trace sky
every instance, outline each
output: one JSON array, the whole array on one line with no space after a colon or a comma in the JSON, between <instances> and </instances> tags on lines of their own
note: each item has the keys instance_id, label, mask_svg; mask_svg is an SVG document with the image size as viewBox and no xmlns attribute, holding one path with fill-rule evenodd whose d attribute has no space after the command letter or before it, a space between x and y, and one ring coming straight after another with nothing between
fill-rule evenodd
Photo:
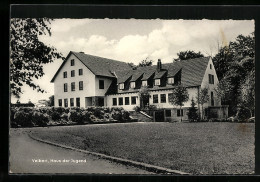
<instances>
[{"instance_id":1,"label":"sky","mask_svg":"<svg viewBox=\"0 0 260 182\"><path fill-rule=\"evenodd\" d=\"M44 35L39 37L39 40L48 45L54 47L66 57L70 51L83 52L89 54L98 56L136 64L147 58L151 59L155 65L157 60L161 59L162 63L167 63L172 62L174 58L177 58L177 53L181 51L192 50L196 52L200 51L206 56L214 56L217 52L219 46L227 45L230 41L234 41L239 34L248 35L254 31L254 20L164 20L158 19L148 20L126 19L54 19L50 24L52 36ZM42 99L46 99L54 94L54 84L50 82L52 78L62 63L62 60L57 60L44 66L45 75L41 78L35 81L47 92L39 93L28 86L22 86L23 93L20 98L20 102L27 103L29 100L34 103ZM14 103L17 99L11 96L11 102Z\"/></svg>"}]
</instances>

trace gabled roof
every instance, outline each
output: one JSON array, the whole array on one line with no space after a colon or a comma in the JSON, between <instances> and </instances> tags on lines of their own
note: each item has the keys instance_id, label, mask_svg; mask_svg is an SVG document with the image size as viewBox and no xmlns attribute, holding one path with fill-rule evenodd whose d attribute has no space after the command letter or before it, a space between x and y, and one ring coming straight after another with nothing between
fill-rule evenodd
<instances>
[{"instance_id":1,"label":"gabled roof","mask_svg":"<svg viewBox=\"0 0 260 182\"><path fill-rule=\"evenodd\" d=\"M81 53L70 51L70 52L52 79L51 82L55 82L54 81L59 72L66 62L68 58L71 54L74 54L90 71L94 74L98 76L113 77L114 79L115 75L112 73L115 72L117 70L128 70L132 68L127 64L127 63L114 60L100 57L86 54L85 53Z\"/></svg>"}]
</instances>

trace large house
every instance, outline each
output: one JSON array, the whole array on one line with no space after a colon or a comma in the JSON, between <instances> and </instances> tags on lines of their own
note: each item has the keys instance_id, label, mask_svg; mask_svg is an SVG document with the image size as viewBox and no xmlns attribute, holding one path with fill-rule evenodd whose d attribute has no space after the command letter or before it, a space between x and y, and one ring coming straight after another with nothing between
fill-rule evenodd
<instances>
[{"instance_id":1,"label":"large house","mask_svg":"<svg viewBox=\"0 0 260 182\"><path fill-rule=\"evenodd\" d=\"M140 67L136 69L131 68L127 63L100 57L89 55L82 52L73 52L71 51L66 58L50 82L54 82L54 102L55 106L72 107L104 106L111 107L122 107L127 110L131 111L136 106L140 106L139 90L143 87L148 87L150 98L143 102L150 105L155 105L159 108L164 108L166 111L166 117L178 118L183 115L183 119L187 119L187 110L191 105L191 98L195 100L198 95L201 88L208 88L210 98L208 102L202 106L208 112L211 110L219 118L227 116L227 107L222 106L216 97L215 90L218 80L211 57L206 57L177 61L173 63L162 64L159 58L157 65L144 67ZM172 94L172 90L179 82L188 89L189 99L184 105L181 110L176 106L171 105L168 99L170 94ZM201 110L201 105L198 109Z\"/></svg>"}]
</instances>

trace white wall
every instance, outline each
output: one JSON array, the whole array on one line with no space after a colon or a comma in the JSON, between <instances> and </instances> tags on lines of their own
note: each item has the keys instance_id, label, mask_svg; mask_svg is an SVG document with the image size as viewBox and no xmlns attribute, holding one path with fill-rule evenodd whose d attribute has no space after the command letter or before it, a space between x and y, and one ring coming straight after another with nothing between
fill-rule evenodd
<instances>
[{"instance_id":1,"label":"white wall","mask_svg":"<svg viewBox=\"0 0 260 182\"><path fill-rule=\"evenodd\" d=\"M96 76L95 81L95 85L91 85L94 86L95 86L95 95L98 96L104 96L107 91L107 90L111 84L112 83L112 79L108 79L110 78ZM99 89L99 80L104 80L104 89Z\"/></svg>"},{"instance_id":2,"label":"white wall","mask_svg":"<svg viewBox=\"0 0 260 182\"><path fill-rule=\"evenodd\" d=\"M218 83L219 83L217 75L211 58L210 58L202 81L201 88L203 88L207 87L209 92L208 93L210 97L211 91L212 93L213 91L214 99L214 106L220 106L221 104L219 100L218 101L216 93L214 89L216 88ZM209 78L208 74L210 74L214 75L214 84L209 84ZM203 105L204 108L210 106L211 106L211 96L208 102ZM212 69L210 69L210 64L212 65Z\"/></svg>"},{"instance_id":3,"label":"white wall","mask_svg":"<svg viewBox=\"0 0 260 182\"><path fill-rule=\"evenodd\" d=\"M62 99L62 106L64 106L64 99L67 98L68 100L68 106L70 106L70 102L69 100L70 98L74 98L74 105L76 105L76 98L79 97L80 99L80 105L81 107L85 107L85 97L94 96L95 96L95 85L94 87L95 81L95 75L79 60L72 53L71 55L68 59L65 64L61 69L59 73L56 77L54 81L54 90L55 106L58 106L58 99ZM83 81L83 90L79 90L79 81ZM71 91L71 82L75 82L75 91ZM68 83L68 92L64 92L64 83ZM70 62L71 58L75 60L75 64L74 66L70 66ZM75 77L71 77L71 70L75 70ZM67 70L67 78L63 78L63 72ZM83 75L79 75L78 72L79 69L83 69Z\"/></svg>"}]
</instances>

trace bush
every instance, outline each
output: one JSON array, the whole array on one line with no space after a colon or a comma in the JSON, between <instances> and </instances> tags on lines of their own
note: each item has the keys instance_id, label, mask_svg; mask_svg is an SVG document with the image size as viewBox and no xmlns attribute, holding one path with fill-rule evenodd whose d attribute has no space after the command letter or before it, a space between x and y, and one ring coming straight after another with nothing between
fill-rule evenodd
<instances>
[{"instance_id":1,"label":"bush","mask_svg":"<svg viewBox=\"0 0 260 182\"><path fill-rule=\"evenodd\" d=\"M47 126L48 121L49 123L49 118L47 114L46 113L44 114L38 111L34 111L32 115L32 122L35 124L39 126Z\"/></svg>"},{"instance_id":2,"label":"bush","mask_svg":"<svg viewBox=\"0 0 260 182\"><path fill-rule=\"evenodd\" d=\"M90 114L93 114L87 111L83 111L82 114L82 118L83 122L91 123L90 122Z\"/></svg>"},{"instance_id":3,"label":"bush","mask_svg":"<svg viewBox=\"0 0 260 182\"><path fill-rule=\"evenodd\" d=\"M64 113L60 116L61 120L68 121L69 120L69 116L66 112Z\"/></svg>"},{"instance_id":4,"label":"bush","mask_svg":"<svg viewBox=\"0 0 260 182\"><path fill-rule=\"evenodd\" d=\"M51 119L54 121L59 121L61 118L61 114L56 111L53 111L51 114Z\"/></svg>"},{"instance_id":5,"label":"bush","mask_svg":"<svg viewBox=\"0 0 260 182\"><path fill-rule=\"evenodd\" d=\"M26 113L25 110L21 109L22 110L18 110L14 115L14 121L16 124L21 126L22 127L30 127L34 126L33 122L32 121L32 112L27 112L29 111L28 109Z\"/></svg>"},{"instance_id":6,"label":"bush","mask_svg":"<svg viewBox=\"0 0 260 182\"><path fill-rule=\"evenodd\" d=\"M242 107L240 107L237 112L236 116L239 122L247 122L247 120L251 117L250 110L246 108Z\"/></svg>"},{"instance_id":7,"label":"bush","mask_svg":"<svg viewBox=\"0 0 260 182\"><path fill-rule=\"evenodd\" d=\"M134 111L139 112L141 111L141 108L139 106L135 106L133 109Z\"/></svg>"},{"instance_id":8,"label":"bush","mask_svg":"<svg viewBox=\"0 0 260 182\"><path fill-rule=\"evenodd\" d=\"M121 112L122 116L122 120L125 121L129 121L130 119L129 115L130 117L130 113L127 111L124 110Z\"/></svg>"},{"instance_id":9,"label":"bush","mask_svg":"<svg viewBox=\"0 0 260 182\"><path fill-rule=\"evenodd\" d=\"M94 111L95 118L96 117L100 119L103 119L104 117L104 112L101 108L97 107Z\"/></svg>"},{"instance_id":10,"label":"bush","mask_svg":"<svg viewBox=\"0 0 260 182\"><path fill-rule=\"evenodd\" d=\"M111 116L112 114L112 118L118 121L122 121L122 116L121 111L115 110L113 112L112 110Z\"/></svg>"},{"instance_id":11,"label":"bush","mask_svg":"<svg viewBox=\"0 0 260 182\"><path fill-rule=\"evenodd\" d=\"M70 113L70 120L77 123L78 124L83 124L84 122L82 112L78 112L74 110L71 110Z\"/></svg>"},{"instance_id":12,"label":"bush","mask_svg":"<svg viewBox=\"0 0 260 182\"><path fill-rule=\"evenodd\" d=\"M248 122L251 123L255 123L255 117L252 117L248 119Z\"/></svg>"},{"instance_id":13,"label":"bush","mask_svg":"<svg viewBox=\"0 0 260 182\"><path fill-rule=\"evenodd\" d=\"M148 108L148 110L157 110L157 106L155 105L149 105Z\"/></svg>"}]
</instances>

